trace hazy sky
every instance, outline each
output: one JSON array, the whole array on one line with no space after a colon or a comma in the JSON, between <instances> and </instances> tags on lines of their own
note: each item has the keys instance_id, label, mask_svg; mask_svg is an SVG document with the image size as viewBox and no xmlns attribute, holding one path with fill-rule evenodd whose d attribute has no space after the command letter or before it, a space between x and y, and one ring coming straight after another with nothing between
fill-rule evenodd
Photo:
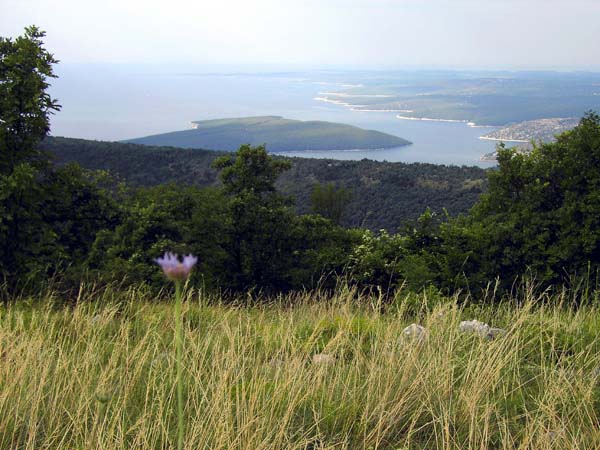
<instances>
[{"instance_id":1,"label":"hazy sky","mask_svg":"<svg viewBox=\"0 0 600 450\"><path fill-rule=\"evenodd\" d=\"M398 66L520 68L600 68L600 0L195 0L0 0L0 36L17 36L27 24L35 24L47 31L46 45L62 62L82 62L232 64L262 64L341 65L375 67Z\"/></svg>"}]
</instances>

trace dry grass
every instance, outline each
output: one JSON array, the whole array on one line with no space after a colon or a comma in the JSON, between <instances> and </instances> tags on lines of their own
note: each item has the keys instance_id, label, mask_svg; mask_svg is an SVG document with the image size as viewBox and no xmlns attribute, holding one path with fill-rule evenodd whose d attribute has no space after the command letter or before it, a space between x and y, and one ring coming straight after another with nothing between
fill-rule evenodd
<instances>
[{"instance_id":1,"label":"dry grass","mask_svg":"<svg viewBox=\"0 0 600 450\"><path fill-rule=\"evenodd\" d=\"M186 424L185 449L587 449L600 448L598 368L600 364L600 311L594 308L569 309L543 306L534 298L521 299L521 306L459 307L453 299L399 298L399 306L382 313L366 297L357 301L353 293L342 292L326 301L316 302L310 294L294 296L295 306L230 307L202 301L191 292L184 307ZM172 304L144 301L135 291L83 297L76 308L56 307L51 298L0 308L0 449L172 449L176 437L175 378ZM508 329L507 335L491 341L458 332L459 321L474 318ZM402 330L413 321L428 328L428 339L422 344L402 339ZM430 307L403 308L417 300ZM332 355L314 363L315 354Z\"/></svg>"}]
</instances>

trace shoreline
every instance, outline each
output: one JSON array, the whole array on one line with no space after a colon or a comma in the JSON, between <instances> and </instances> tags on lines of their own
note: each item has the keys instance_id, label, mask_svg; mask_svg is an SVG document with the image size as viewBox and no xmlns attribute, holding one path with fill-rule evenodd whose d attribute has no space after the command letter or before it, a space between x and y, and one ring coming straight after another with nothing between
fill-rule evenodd
<instances>
[{"instance_id":1,"label":"shoreline","mask_svg":"<svg viewBox=\"0 0 600 450\"><path fill-rule=\"evenodd\" d=\"M466 125L471 128L498 128L497 126L491 125L481 125L471 121L464 119L442 119L423 117L417 117L405 116L397 115L396 118L401 120L424 121L434 122L453 123L462 123Z\"/></svg>"},{"instance_id":2,"label":"shoreline","mask_svg":"<svg viewBox=\"0 0 600 450\"><path fill-rule=\"evenodd\" d=\"M381 94L364 94L353 95L345 93L325 92L319 92L317 97L313 97L314 100L345 107L354 112L386 112L413 113L415 110L401 109L367 109L371 105L357 105L344 101L327 97L330 96L341 98L361 97L366 98L383 98L391 96ZM481 125L469 120L463 119L440 119L425 117L420 117L404 116L397 113L396 118L402 120L449 123L459 123L467 125L470 128L490 128L497 129L501 127L491 125ZM481 154L477 160L481 163L490 164L498 163L495 158L485 157L489 154ZM382 149L350 149L348 150L331 150L342 152L356 152L368 150L384 150ZM498 141L505 141L500 139L485 137L487 136L480 136L477 138L481 140ZM318 150L304 150L308 152L321 152ZM521 143L530 141L517 141L506 141L507 142L517 142ZM404 147L413 143L399 147ZM279 154L286 154L284 152Z\"/></svg>"},{"instance_id":3,"label":"shoreline","mask_svg":"<svg viewBox=\"0 0 600 450\"><path fill-rule=\"evenodd\" d=\"M480 140L485 140L501 142L506 142L525 143L529 143L532 141L530 140L508 139L504 139L488 137L484 135L484 136L479 137Z\"/></svg>"},{"instance_id":4,"label":"shoreline","mask_svg":"<svg viewBox=\"0 0 600 450\"><path fill-rule=\"evenodd\" d=\"M345 106L351 110L355 110L352 108L361 107L365 107L368 105L355 105L339 100L333 100L326 97L313 97L313 100L322 101L322 102L331 103L337 105Z\"/></svg>"},{"instance_id":5,"label":"shoreline","mask_svg":"<svg viewBox=\"0 0 600 450\"><path fill-rule=\"evenodd\" d=\"M349 108L353 111L360 112L398 112L409 113L414 112L413 110L397 109L360 109L352 108L353 107Z\"/></svg>"},{"instance_id":6,"label":"shoreline","mask_svg":"<svg viewBox=\"0 0 600 450\"><path fill-rule=\"evenodd\" d=\"M440 122L455 123L464 123L468 125L472 125L475 126L476 124L467 120L453 119L441 119L422 117L416 117L396 115L396 118L403 120L424 121Z\"/></svg>"},{"instance_id":7,"label":"shoreline","mask_svg":"<svg viewBox=\"0 0 600 450\"><path fill-rule=\"evenodd\" d=\"M408 113L413 112L412 110L398 109L363 109L369 107L369 105L361 105L353 104L340 100L336 100L330 99L326 97L313 97L313 100L321 101L326 103L330 103L336 105L343 106L354 112L401 112Z\"/></svg>"},{"instance_id":8,"label":"shoreline","mask_svg":"<svg viewBox=\"0 0 600 450\"><path fill-rule=\"evenodd\" d=\"M405 109L376 109L368 108L372 105L366 105L354 104L340 100L328 98L327 95L336 96L343 98L354 97L381 98L388 97L393 97L385 94L371 94L353 95L344 93L326 92L318 92L319 96L313 97L313 100L320 101L346 107L350 110L356 112L390 112L411 113L415 110ZM403 116L398 114L396 118L401 120L424 121L454 123L463 123L472 128L498 128L497 126L491 125L481 125L465 119L441 119L422 117Z\"/></svg>"},{"instance_id":9,"label":"shoreline","mask_svg":"<svg viewBox=\"0 0 600 450\"><path fill-rule=\"evenodd\" d=\"M318 95L326 96L330 96L346 98L354 98L352 97L361 98L393 98L393 95L383 94L352 94L348 93L326 92L319 92Z\"/></svg>"},{"instance_id":10,"label":"shoreline","mask_svg":"<svg viewBox=\"0 0 600 450\"><path fill-rule=\"evenodd\" d=\"M326 152L346 152L351 153L355 152L376 151L380 151L393 149L398 148L403 148L414 144L411 142L406 144L389 147L364 148L344 149L313 149L291 150L282 150L270 152L269 153L280 155L283 155L291 153L296 153L311 152L315 153Z\"/></svg>"}]
</instances>

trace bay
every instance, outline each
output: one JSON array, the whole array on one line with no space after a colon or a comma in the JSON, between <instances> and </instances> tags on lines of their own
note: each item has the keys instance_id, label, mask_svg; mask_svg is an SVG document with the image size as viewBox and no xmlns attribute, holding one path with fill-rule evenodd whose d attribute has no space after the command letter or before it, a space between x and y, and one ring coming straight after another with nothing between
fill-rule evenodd
<instances>
[{"instance_id":1,"label":"bay","mask_svg":"<svg viewBox=\"0 0 600 450\"><path fill-rule=\"evenodd\" d=\"M285 153L294 156L354 160L369 159L394 162L421 162L441 164L490 166L490 163L479 161L480 155L494 151L496 142L477 139L495 127L470 127L464 123L406 120L398 119L395 112L358 112L343 106L317 100L321 92L345 88L351 79L354 83L357 75L320 71L256 72L214 72L204 68L180 66L176 67L94 64L65 64L57 66L57 77L49 91L62 104L62 110L51 118L52 135L113 141L191 128L191 121L198 120L266 115L277 115L292 119L339 122L393 134L411 141L412 145L389 149L363 150L331 150Z\"/></svg>"}]
</instances>

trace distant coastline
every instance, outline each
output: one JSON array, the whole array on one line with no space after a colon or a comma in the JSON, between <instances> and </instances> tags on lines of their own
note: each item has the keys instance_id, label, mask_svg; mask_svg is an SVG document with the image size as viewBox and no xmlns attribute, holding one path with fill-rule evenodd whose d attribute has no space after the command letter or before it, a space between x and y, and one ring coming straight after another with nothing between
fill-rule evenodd
<instances>
[{"instance_id":1,"label":"distant coastline","mask_svg":"<svg viewBox=\"0 0 600 450\"><path fill-rule=\"evenodd\" d=\"M312 99L345 107L352 111L359 112L385 112L408 113L413 113L415 110L407 109L374 108L370 105L356 104L341 100L329 98L327 95L343 98L388 98L393 96L385 94L355 94L328 92L322 92L318 94L326 96L317 96ZM489 125L481 125L465 119L446 119L423 117L404 116L399 114L395 117L400 120L423 121L454 123L463 123L472 128L496 128L495 126Z\"/></svg>"},{"instance_id":2,"label":"distant coastline","mask_svg":"<svg viewBox=\"0 0 600 450\"><path fill-rule=\"evenodd\" d=\"M443 119L423 117L419 117L405 116L398 115L395 117L401 120L424 121L436 122L453 123L462 123L466 125L471 128L497 128L496 126L490 125L481 125L471 121L462 119ZM481 136L480 139L484 139Z\"/></svg>"},{"instance_id":3,"label":"distant coastline","mask_svg":"<svg viewBox=\"0 0 600 450\"><path fill-rule=\"evenodd\" d=\"M528 143L531 141L529 140L513 139L509 139L495 138L486 136L482 136L478 139L484 140L502 142L507 142L524 143Z\"/></svg>"},{"instance_id":4,"label":"distant coastline","mask_svg":"<svg viewBox=\"0 0 600 450\"><path fill-rule=\"evenodd\" d=\"M403 120L427 121L438 122L462 123L464 123L468 125L477 125L472 122L467 121L469 120L451 119L442 119L422 117L417 117L405 116L397 115L396 118Z\"/></svg>"},{"instance_id":5,"label":"distant coastline","mask_svg":"<svg viewBox=\"0 0 600 450\"><path fill-rule=\"evenodd\" d=\"M367 105L354 105L350 103L341 101L342 100L336 100L330 99L326 97L317 97L319 96L312 98L315 100L342 106L347 107L351 110L356 111L355 107L365 106Z\"/></svg>"},{"instance_id":6,"label":"distant coastline","mask_svg":"<svg viewBox=\"0 0 600 450\"><path fill-rule=\"evenodd\" d=\"M315 100L333 104L345 107L352 111L359 112L400 112L409 113L413 112L412 110L402 109L374 109L368 105L353 104L340 100L336 100L325 97L320 97L319 96L312 98Z\"/></svg>"}]
</instances>

